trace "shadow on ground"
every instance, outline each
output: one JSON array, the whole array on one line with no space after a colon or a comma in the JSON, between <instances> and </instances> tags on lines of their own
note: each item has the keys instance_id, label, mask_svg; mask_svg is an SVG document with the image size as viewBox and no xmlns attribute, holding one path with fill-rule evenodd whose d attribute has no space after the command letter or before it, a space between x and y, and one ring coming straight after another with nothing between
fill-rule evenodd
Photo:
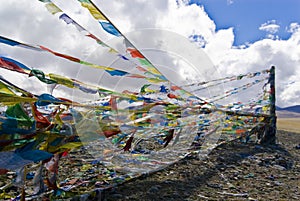
<instances>
[{"instance_id":1,"label":"shadow on ground","mask_svg":"<svg viewBox=\"0 0 300 201\"><path fill-rule=\"evenodd\" d=\"M299 166L294 167L295 160L285 145L289 140L283 139L284 143L274 146L263 146L255 144L246 144L236 141L221 145L212 151L206 159L200 160L197 155L192 155L163 170L144 177L139 178L109 190L102 192L102 196L101 200L199 200L226 200L235 199L240 200L259 199L264 197L263 191L270 196L274 195L276 199L276 191L289 186L284 174L289 173L293 174L293 170L299 173ZM279 132L280 135L285 135L284 139L291 133ZM288 180L297 182L297 178L293 178ZM275 193L267 193L272 190L272 186ZM293 195L297 198L299 191ZM296 163L299 164L299 157ZM286 192L288 197L290 192ZM272 201L272 196L268 198ZM278 188L273 187L278 185Z\"/></svg>"}]
</instances>

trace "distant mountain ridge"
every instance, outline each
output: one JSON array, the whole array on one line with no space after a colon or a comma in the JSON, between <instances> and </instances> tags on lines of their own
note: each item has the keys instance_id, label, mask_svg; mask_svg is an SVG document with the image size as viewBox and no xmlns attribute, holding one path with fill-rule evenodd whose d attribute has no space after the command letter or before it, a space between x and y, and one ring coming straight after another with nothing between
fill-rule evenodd
<instances>
[{"instance_id":1,"label":"distant mountain ridge","mask_svg":"<svg viewBox=\"0 0 300 201\"><path fill-rule=\"evenodd\" d=\"M281 108L277 106L276 107L276 114L278 118L300 118L300 105L294 105L296 106L291 106L283 108Z\"/></svg>"},{"instance_id":2,"label":"distant mountain ridge","mask_svg":"<svg viewBox=\"0 0 300 201\"><path fill-rule=\"evenodd\" d=\"M277 106L276 105L276 110L279 111L284 111L282 110L286 111L300 113L300 105L294 105L296 106L291 106L283 108L281 108Z\"/></svg>"}]
</instances>

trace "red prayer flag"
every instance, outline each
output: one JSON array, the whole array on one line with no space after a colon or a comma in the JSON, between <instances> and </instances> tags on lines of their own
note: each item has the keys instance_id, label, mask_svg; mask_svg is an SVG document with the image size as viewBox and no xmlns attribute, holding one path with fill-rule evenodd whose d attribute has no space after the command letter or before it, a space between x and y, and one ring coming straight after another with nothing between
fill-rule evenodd
<instances>
[{"instance_id":1,"label":"red prayer flag","mask_svg":"<svg viewBox=\"0 0 300 201\"><path fill-rule=\"evenodd\" d=\"M127 48L127 52L128 50L129 52L133 58L139 58L143 59L144 57L139 51L133 48Z\"/></svg>"},{"instance_id":2,"label":"red prayer flag","mask_svg":"<svg viewBox=\"0 0 300 201\"><path fill-rule=\"evenodd\" d=\"M170 93L170 94L167 95L168 97L173 99L174 97L176 100L177 96L175 95Z\"/></svg>"},{"instance_id":3,"label":"red prayer flag","mask_svg":"<svg viewBox=\"0 0 300 201\"><path fill-rule=\"evenodd\" d=\"M182 89L181 88L177 86L171 86L171 90L174 91Z\"/></svg>"},{"instance_id":4,"label":"red prayer flag","mask_svg":"<svg viewBox=\"0 0 300 201\"><path fill-rule=\"evenodd\" d=\"M33 104L32 103L32 107L34 115L33 115L35 119L37 122L37 126L38 128L40 124L41 126L42 127L47 127L51 124L48 119L41 114L37 109L37 107Z\"/></svg>"},{"instance_id":5,"label":"red prayer flag","mask_svg":"<svg viewBox=\"0 0 300 201\"><path fill-rule=\"evenodd\" d=\"M70 56L59 53L58 53L47 48L42 46L40 46L41 49L49 52L57 56L67 59L72 61L77 62L79 63L80 61L80 59Z\"/></svg>"},{"instance_id":6,"label":"red prayer flag","mask_svg":"<svg viewBox=\"0 0 300 201\"><path fill-rule=\"evenodd\" d=\"M0 67L13 71L16 71L20 73L27 74L29 74L23 70L25 69L20 68L17 64L16 64L10 61L6 60L5 60L2 58L0 58Z\"/></svg>"}]
</instances>

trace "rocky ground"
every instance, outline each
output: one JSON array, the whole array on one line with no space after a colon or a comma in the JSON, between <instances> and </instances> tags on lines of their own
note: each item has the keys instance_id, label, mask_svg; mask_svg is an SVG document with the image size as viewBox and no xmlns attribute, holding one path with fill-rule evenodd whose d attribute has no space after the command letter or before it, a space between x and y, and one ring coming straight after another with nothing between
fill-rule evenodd
<instances>
[{"instance_id":1,"label":"rocky ground","mask_svg":"<svg viewBox=\"0 0 300 201\"><path fill-rule=\"evenodd\" d=\"M139 177L107 190L98 193L98 200L110 201L119 200L126 200L130 201L139 200L154 200L222 200L300 200L300 147L296 146L300 144L300 133L295 133L284 131L277 131L278 145L274 146L263 146L252 143L243 143L236 141L221 145L213 150L207 157L199 159L199 155L192 154L167 168L149 175ZM60 187L67 188L79 182L79 186L70 191L71 194L64 196L52 197L50 192L31 200L96 200L81 196L74 196L90 191L102 185L97 178L97 174L101 177L108 174L106 169L99 163L93 165L85 165L94 160L93 156L80 149L61 161L59 173L60 181L67 181L68 185L64 186L63 182L60 182ZM16 196L20 195L20 189L13 186L4 187L15 178L14 173L11 175L2 175L0 182L0 195L4 192L10 195ZM31 194L32 191L29 187L32 180L28 179L27 184L26 195Z\"/></svg>"},{"instance_id":2,"label":"rocky ground","mask_svg":"<svg viewBox=\"0 0 300 201\"><path fill-rule=\"evenodd\" d=\"M209 154L207 158L200 160L197 155L193 155L177 163L162 171L150 175L124 184L110 190L105 191L102 195L103 200L161 200L300 200L300 149L295 148L300 142L300 134L283 131L278 131L278 146L264 146L253 144L245 144L238 142L233 142L219 146Z\"/></svg>"}]
</instances>

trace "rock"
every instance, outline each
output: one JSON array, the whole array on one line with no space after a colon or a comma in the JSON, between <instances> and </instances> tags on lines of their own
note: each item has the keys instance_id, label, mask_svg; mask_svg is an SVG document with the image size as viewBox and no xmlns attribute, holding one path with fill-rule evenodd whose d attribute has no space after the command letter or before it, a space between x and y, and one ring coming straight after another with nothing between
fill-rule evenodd
<instances>
[{"instance_id":1,"label":"rock","mask_svg":"<svg viewBox=\"0 0 300 201\"><path fill-rule=\"evenodd\" d=\"M0 188L5 185L5 183L1 181L0 182Z\"/></svg>"},{"instance_id":2,"label":"rock","mask_svg":"<svg viewBox=\"0 0 300 201\"><path fill-rule=\"evenodd\" d=\"M275 177L272 175L268 176L267 178L273 181L275 180Z\"/></svg>"},{"instance_id":3,"label":"rock","mask_svg":"<svg viewBox=\"0 0 300 201\"><path fill-rule=\"evenodd\" d=\"M242 163L242 165L250 166L251 164L251 162L246 160L243 160Z\"/></svg>"},{"instance_id":4,"label":"rock","mask_svg":"<svg viewBox=\"0 0 300 201\"><path fill-rule=\"evenodd\" d=\"M197 196L204 199L208 199L210 198L203 195L199 194Z\"/></svg>"},{"instance_id":5,"label":"rock","mask_svg":"<svg viewBox=\"0 0 300 201\"><path fill-rule=\"evenodd\" d=\"M156 186L152 186L148 191L148 193L157 193L161 187L160 185L154 185Z\"/></svg>"},{"instance_id":6,"label":"rock","mask_svg":"<svg viewBox=\"0 0 300 201\"><path fill-rule=\"evenodd\" d=\"M111 197L115 199L122 199L123 197L123 195L119 194L112 194Z\"/></svg>"},{"instance_id":7,"label":"rock","mask_svg":"<svg viewBox=\"0 0 300 201\"><path fill-rule=\"evenodd\" d=\"M231 183L227 183L229 189L236 189L236 187Z\"/></svg>"},{"instance_id":8,"label":"rock","mask_svg":"<svg viewBox=\"0 0 300 201\"><path fill-rule=\"evenodd\" d=\"M167 180L163 182L166 184L172 184L173 182L174 181Z\"/></svg>"},{"instance_id":9,"label":"rock","mask_svg":"<svg viewBox=\"0 0 300 201\"><path fill-rule=\"evenodd\" d=\"M222 163L220 163L216 165L216 168L219 170L223 171L227 168L226 164Z\"/></svg>"},{"instance_id":10,"label":"rock","mask_svg":"<svg viewBox=\"0 0 300 201\"><path fill-rule=\"evenodd\" d=\"M282 186L284 184L278 181L274 181L274 184L277 186Z\"/></svg>"},{"instance_id":11,"label":"rock","mask_svg":"<svg viewBox=\"0 0 300 201\"><path fill-rule=\"evenodd\" d=\"M255 175L252 173L250 173L246 175L245 174L244 178L254 178Z\"/></svg>"},{"instance_id":12,"label":"rock","mask_svg":"<svg viewBox=\"0 0 300 201\"><path fill-rule=\"evenodd\" d=\"M221 184L213 183L207 183L207 186L213 188L222 188L222 185Z\"/></svg>"},{"instance_id":13,"label":"rock","mask_svg":"<svg viewBox=\"0 0 300 201\"><path fill-rule=\"evenodd\" d=\"M262 150L264 149L264 147L257 145L256 144L255 149Z\"/></svg>"},{"instance_id":14,"label":"rock","mask_svg":"<svg viewBox=\"0 0 300 201\"><path fill-rule=\"evenodd\" d=\"M280 165L273 165L274 168L278 170L286 170L286 168Z\"/></svg>"},{"instance_id":15,"label":"rock","mask_svg":"<svg viewBox=\"0 0 300 201\"><path fill-rule=\"evenodd\" d=\"M264 185L268 186L272 186L272 184L268 182Z\"/></svg>"}]
</instances>

